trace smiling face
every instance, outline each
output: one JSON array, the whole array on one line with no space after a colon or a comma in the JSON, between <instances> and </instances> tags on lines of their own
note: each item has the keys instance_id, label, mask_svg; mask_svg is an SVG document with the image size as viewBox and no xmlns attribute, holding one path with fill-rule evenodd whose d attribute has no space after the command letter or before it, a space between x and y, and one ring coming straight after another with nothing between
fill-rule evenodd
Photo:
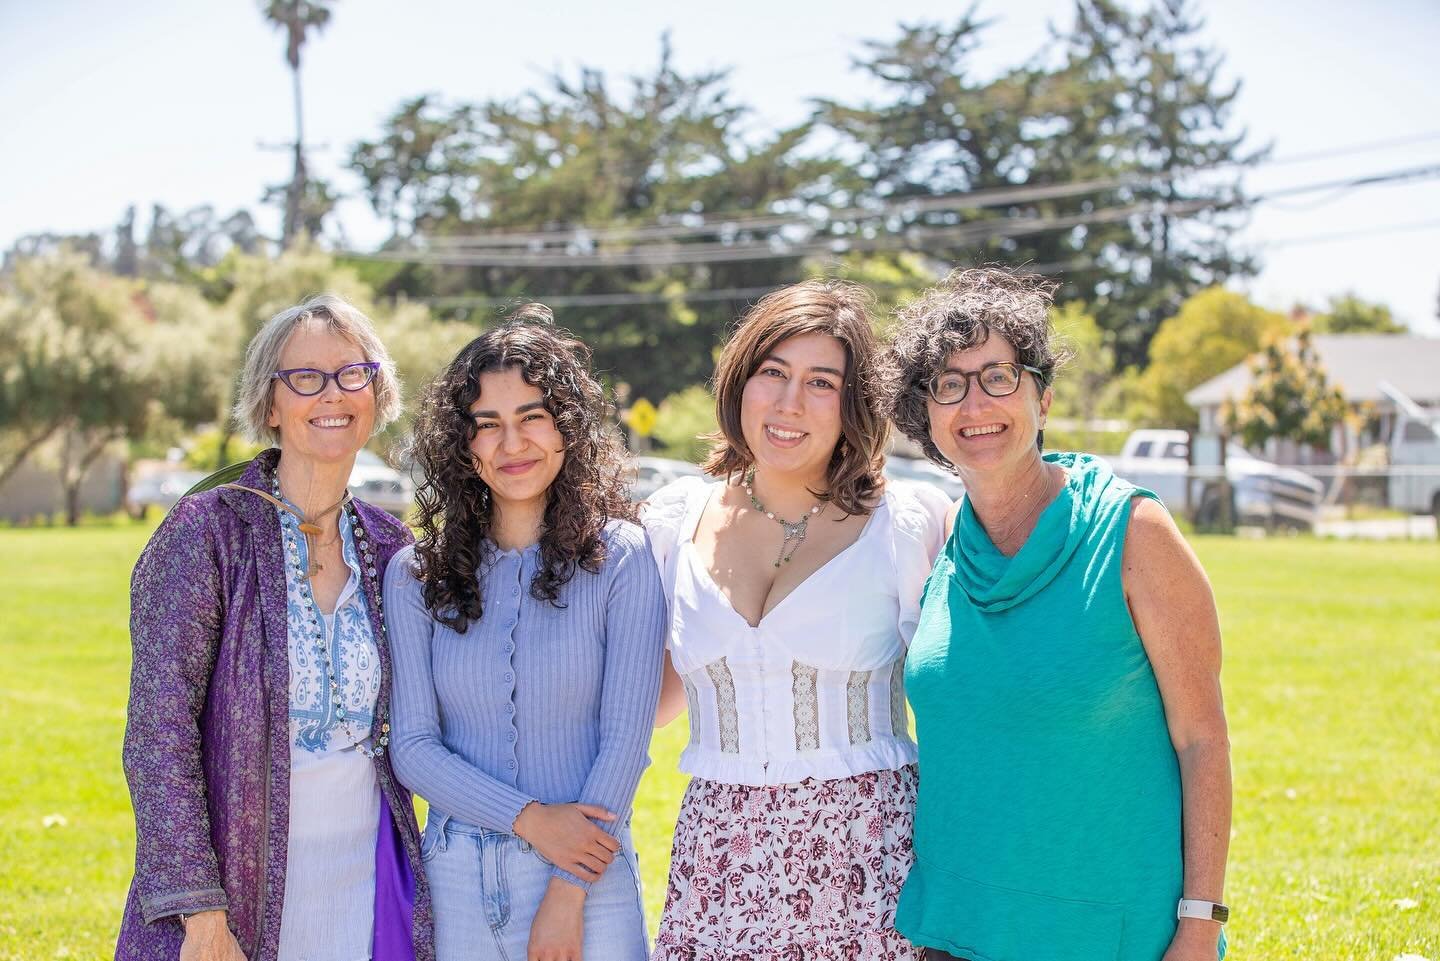
<instances>
[{"instance_id":1,"label":"smiling face","mask_svg":"<svg viewBox=\"0 0 1440 961\"><path fill-rule=\"evenodd\" d=\"M1008 396L992 397L981 388L976 377L970 378L969 389L960 403L941 405L932 398L926 399L930 438L938 449L962 474L973 471L1009 470L1023 465L1027 459L1037 456L1037 432L1042 429L1052 398L1049 387L1042 390L1035 375L1023 371L1019 388ZM971 349L950 353L944 367L951 371L975 372L991 362L1017 362L1015 349L1003 336L991 335L985 342Z\"/></svg>"},{"instance_id":2,"label":"smiling face","mask_svg":"<svg viewBox=\"0 0 1440 961\"><path fill-rule=\"evenodd\" d=\"M564 464L564 440L551 413L544 407L542 389L526 382L519 368L513 366L480 374L480 393L469 409L475 424L475 435L469 446L478 474L490 489L494 504L501 509L525 505L543 510L548 491Z\"/></svg>"},{"instance_id":3,"label":"smiling face","mask_svg":"<svg viewBox=\"0 0 1440 961\"><path fill-rule=\"evenodd\" d=\"M358 391L343 391L331 377L320 394L302 397L278 379L272 381L272 398L267 424L279 432L281 445L286 458L299 457L322 463L338 463L354 457L371 435L376 417L374 382ZM311 368L333 373L346 365L366 362L367 358L356 343L330 330L323 323L310 323L295 329L280 355L279 369Z\"/></svg>"},{"instance_id":4,"label":"smiling face","mask_svg":"<svg viewBox=\"0 0 1440 961\"><path fill-rule=\"evenodd\" d=\"M741 397L740 420L744 440L758 469L798 475L812 483L817 476L823 486L824 475L842 431L841 396L846 370L846 351L840 340L827 334L811 333L784 339L763 359L747 381Z\"/></svg>"}]
</instances>

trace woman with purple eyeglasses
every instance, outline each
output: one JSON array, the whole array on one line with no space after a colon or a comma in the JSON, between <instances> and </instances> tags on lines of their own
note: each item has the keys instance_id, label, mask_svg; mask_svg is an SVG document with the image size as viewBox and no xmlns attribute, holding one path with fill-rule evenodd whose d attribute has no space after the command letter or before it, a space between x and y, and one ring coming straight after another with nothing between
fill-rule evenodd
<instances>
[{"instance_id":1,"label":"woman with purple eyeglasses","mask_svg":"<svg viewBox=\"0 0 1440 961\"><path fill-rule=\"evenodd\" d=\"M133 663L123 758L136 818L136 866L115 955L126 961L427 961L434 956L429 897L419 865L419 836L409 794L394 778L388 751L390 656L383 620L381 578L391 556L413 539L405 525L348 495L347 482L357 454L371 435L399 415L399 388L393 364L366 316L340 298L326 294L284 311L265 324L248 347L234 415L251 436L275 445L252 460L234 482L183 497L157 530L136 563L131 588Z\"/></svg>"}]
</instances>

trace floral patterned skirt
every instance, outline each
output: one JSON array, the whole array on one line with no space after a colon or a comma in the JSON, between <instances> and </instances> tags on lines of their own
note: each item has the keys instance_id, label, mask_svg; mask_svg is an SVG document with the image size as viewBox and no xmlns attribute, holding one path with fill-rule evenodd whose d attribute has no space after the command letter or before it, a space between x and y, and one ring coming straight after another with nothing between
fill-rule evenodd
<instances>
[{"instance_id":1,"label":"floral patterned skirt","mask_svg":"<svg viewBox=\"0 0 1440 961\"><path fill-rule=\"evenodd\" d=\"M727 784L694 777L686 791L674 837L667 895L651 961L916 961L922 953L893 928L898 894L913 861L912 834L917 777L914 765L838 779L761 787Z\"/></svg>"}]
</instances>

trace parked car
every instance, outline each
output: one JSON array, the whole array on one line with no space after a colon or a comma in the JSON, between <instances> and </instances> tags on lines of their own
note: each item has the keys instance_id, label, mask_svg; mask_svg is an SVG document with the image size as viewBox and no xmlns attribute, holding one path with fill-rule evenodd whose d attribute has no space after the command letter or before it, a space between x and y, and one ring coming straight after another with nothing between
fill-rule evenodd
<instances>
[{"instance_id":1,"label":"parked car","mask_svg":"<svg viewBox=\"0 0 1440 961\"><path fill-rule=\"evenodd\" d=\"M1116 475L1155 492L1172 513L1180 514L1189 508L1199 526L1215 526L1225 517L1226 484L1222 484L1220 476L1207 476L1191 468L1187 430L1144 429L1131 432L1119 456L1110 460ZM1229 516L1236 524L1307 531L1314 529L1324 492L1321 482L1299 470L1276 465L1255 456L1232 441L1225 446L1223 479L1229 483Z\"/></svg>"},{"instance_id":2,"label":"parked car","mask_svg":"<svg viewBox=\"0 0 1440 961\"><path fill-rule=\"evenodd\" d=\"M347 487L354 496L403 520L407 515L414 500L415 486L410 477L386 464L379 456L363 448L357 456Z\"/></svg>"},{"instance_id":3,"label":"parked car","mask_svg":"<svg viewBox=\"0 0 1440 961\"><path fill-rule=\"evenodd\" d=\"M206 472L170 467L164 467L143 474L130 484L125 497L126 510L133 518L142 519L156 506L163 512L167 512L195 484L206 476Z\"/></svg>"},{"instance_id":4,"label":"parked car","mask_svg":"<svg viewBox=\"0 0 1440 961\"><path fill-rule=\"evenodd\" d=\"M1379 389L1396 404L1397 414L1388 445L1388 456L1391 472L1388 478L1388 503L1390 507L1414 513L1432 513L1440 523L1440 412L1428 412L1409 397L1387 382L1382 382Z\"/></svg>"},{"instance_id":5,"label":"parked car","mask_svg":"<svg viewBox=\"0 0 1440 961\"><path fill-rule=\"evenodd\" d=\"M631 500L637 502L643 501L662 487L684 476L705 476L703 471L698 465L685 461L649 456L635 456L630 461L631 477L629 488Z\"/></svg>"}]
</instances>

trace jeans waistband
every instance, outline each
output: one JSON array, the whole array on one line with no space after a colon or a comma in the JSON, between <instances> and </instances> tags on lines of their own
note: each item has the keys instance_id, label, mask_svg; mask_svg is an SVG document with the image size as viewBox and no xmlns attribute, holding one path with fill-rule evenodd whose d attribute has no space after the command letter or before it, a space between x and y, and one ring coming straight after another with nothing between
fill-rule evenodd
<instances>
[{"instance_id":1,"label":"jeans waistband","mask_svg":"<svg viewBox=\"0 0 1440 961\"><path fill-rule=\"evenodd\" d=\"M438 835L436 842L441 850L445 850L445 837L459 835L470 836L493 841L513 838L518 844L521 850L527 852L533 850L533 846L527 841L510 832L499 831L474 825L460 820L432 807L427 815L426 832L434 831ZM624 848L628 850L633 846L630 828L630 816L626 815L623 827L617 836Z\"/></svg>"}]
</instances>

